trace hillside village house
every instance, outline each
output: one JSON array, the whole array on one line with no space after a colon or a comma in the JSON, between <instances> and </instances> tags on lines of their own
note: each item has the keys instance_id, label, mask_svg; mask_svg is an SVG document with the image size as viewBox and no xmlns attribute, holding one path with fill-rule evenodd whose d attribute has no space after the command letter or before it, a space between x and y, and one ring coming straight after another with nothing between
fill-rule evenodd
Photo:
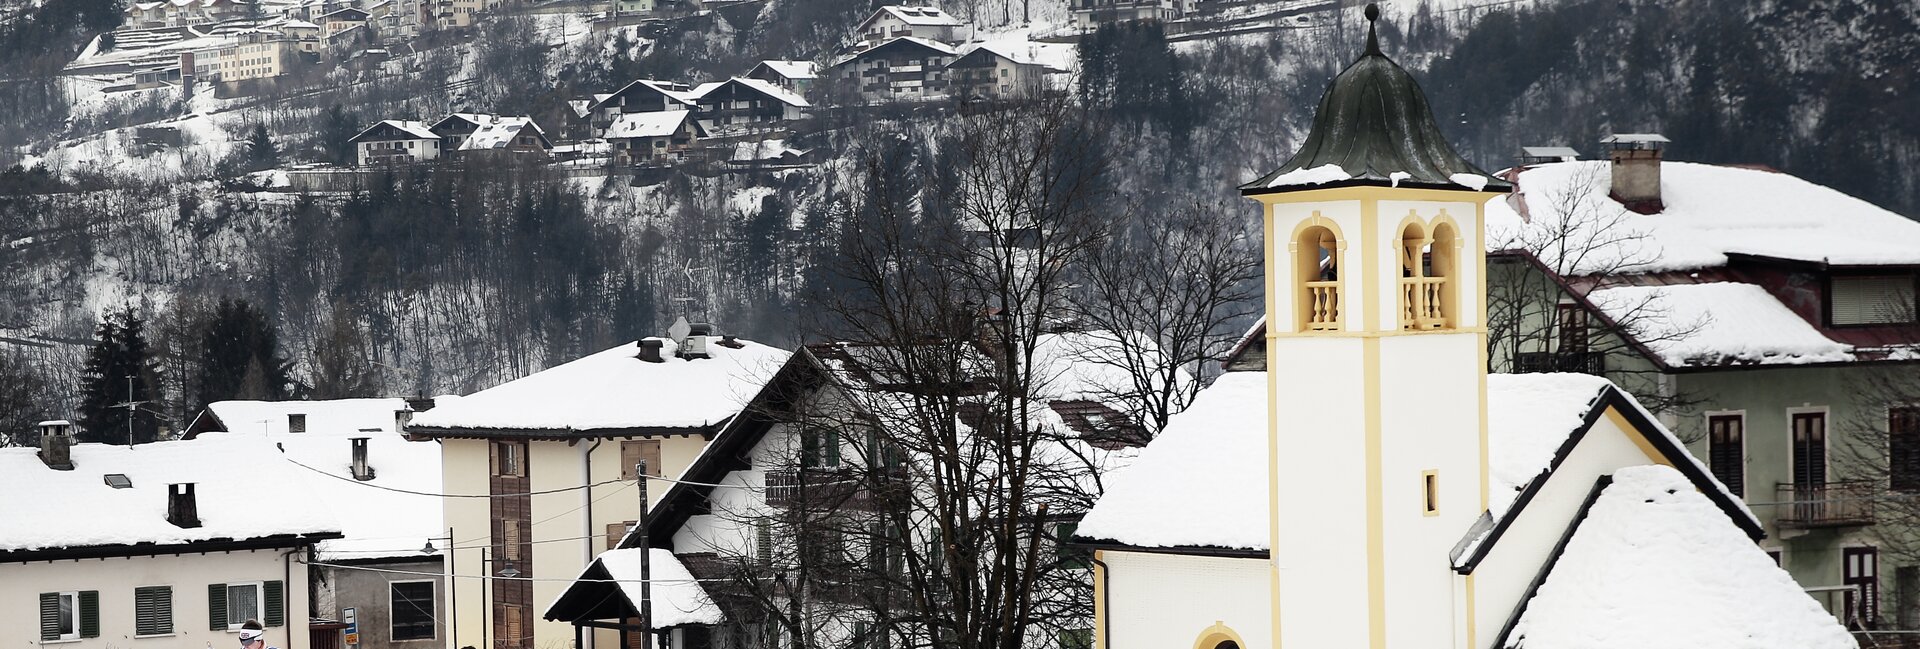
<instances>
[{"instance_id":1,"label":"hillside village house","mask_svg":"<svg viewBox=\"0 0 1920 649\"><path fill-rule=\"evenodd\" d=\"M687 84L643 79L632 81L613 93L595 96L587 109L590 116L591 130L597 134L607 129L610 124L621 115L635 113L680 110L693 110L696 106L696 99Z\"/></svg>"},{"instance_id":2,"label":"hillside village house","mask_svg":"<svg viewBox=\"0 0 1920 649\"><path fill-rule=\"evenodd\" d=\"M889 544L928 541L931 529L905 532L918 541L904 541L886 526L891 508L903 506L898 493L916 489L913 466L926 464L889 440L890 408L908 402L915 388L888 378L888 348L826 342L800 348L648 513L648 547L632 532L594 562L544 614L547 619L572 623L595 636L595 646L628 646L638 641L641 600L628 585L593 581L638 579L638 553L652 547L655 580L683 573L701 581L655 590L653 596L673 598L674 607L653 606L659 617L651 628L663 637L655 646L733 648L784 646L778 624L767 624L767 608L733 591L745 575L777 574L804 565L861 564L901 553ZM1034 430L1044 431L1033 453L1054 458L1042 464L1050 477L1027 485L1053 506L1041 536L1049 540L1069 536L1080 515L1080 490L1101 475L1126 465L1145 438L1118 396L1134 389L1131 376L1104 363L1116 353L1119 337L1097 331L1041 334L1034 343L1032 372L1050 377L1035 396ZM813 609L802 612L826 641L858 646L913 646L911 624L883 628L872 611L851 611L877 599L859 595L860 584L849 584L830 598L807 600ZM855 518L846 525L872 534L843 532L819 535L770 522L790 519L782 512L823 503ZM986 430L991 418L983 409L961 408L957 420L963 431ZM979 361L990 365L996 352L984 341L973 342ZM921 496L906 499L906 508L930 502ZM857 572L842 579L858 582L871 574Z\"/></svg>"},{"instance_id":3,"label":"hillside village house","mask_svg":"<svg viewBox=\"0 0 1920 649\"><path fill-rule=\"evenodd\" d=\"M455 113L430 126L430 130L442 137L442 150L461 158L476 156L532 156L543 159L553 146L543 130L528 117L513 117L481 114Z\"/></svg>"},{"instance_id":4,"label":"hillside village house","mask_svg":"<svg viewBox=\"0 0 1920 649\"><path fill-rule=\"evenodd\" d=\"M1065 74L1067 70L1048 66L1008 46L989 43L971 47L946 66L951 95L962 100L987 99L1003 99L1038 96L1050 89L1048 75Z\"/></svg>"},{"instance_id":5,"label":"hillside village house","mask_svg":"<svg viewBox=\"0 0 1920 649\"><path fill-rule=\"evenodd\" d=\"M1876 500L1920 486L1919 381L1910 381L1903 395L1876 388L1914 372L1920 334L1913 307L1920 280L1920 223L1776 170L1664 161L1664 136L1624 133L1605 140L1610 160L1533 164L1514 171L1515 195L1488 203L1490 288L1514 324L1495 348L1496 362L1520 371L1577 371L1603 375L1652 403L1667 402L1661 417L1767 525L1767 547L1801 583L1823 590L1824 605L1859 628L1920 628L1920 565L1882 565L1881 547L1914 533L1895 509L1876 512ZM1561 232L1592 230L1610 222L1604 234L1566 251L1545 243Z\"/></svg>"},{"instance_id":6,"label":"hillside village house","mask_svg":"<svg viewBox=\"0 0 1920 649\"><path fill-rule=\"evenodd\" d=\"M746 73L745 77L772 83L804 97L819 74L819 65L811 61L763 60L758 63Z\"/></svg>"},{"instance_id":7,"label":"hillside village house","mask_svg":"<svg viewBox=\"0 0 1920 649\"><path fill-rule=\"evenodd\" d=\"M369 166L385 164L404 164L438 159L442 156L441 139L424 122L409 120L382 120L348 140L355 149L358 166Z\"/></svg>"},{"instance_id":8,"label":"hillside village house","mask_svg":"<svg viewBox=\"0 0 1920 649\"><path fill-rule=\"evenodd\" d=\"M962 22L936 7L923 6L888 5L880 7L855 29L860 39L857 48L871 48L896 38L911 37L939 42L955 42L958 37L958 29L964 26Z\"/></svg>"},{"instance_id":9,"label":"hillside village house","mask_svg":"<svg viewBox=\"0 0 1920 649\"><path fill-rule=\"evenodd\" d=\"M308 631L312 644L301 649L333 649L344 646L341 636L349 608L353 611L362 647L433 649L461 645L444 623L448 609L443 576L445 550L449 545L440 499L433 496L442 486L438 444L408 441L398 432L414 411L407 400L390 398L313 401L225 401L213 403L187 427L184 437L191 440L241 439L264 440L279 448L292 466L272 479L299 486L303 503L328 509L340 526L342 538L323 540L299 569L309 570L314 620Z\"/></svg>"},{"instance_id":10,"label":"hillside village house","mask_svg":"<svg viewBox=\"0 0 1920 649\"><path fill-rule=\"evenodd\" d=\"M323 507L286 506L306 500L301 485L278 479L297 471L267 440L256 437L161 442L134 446L72 443L70 424L62 421L42 423L40 448L0 448L0 491L8 495L0 510L0 628L11 643L93 649L157 646L233 646L241 623L250 618L264 622L268 644L289 649L307 649L309 575L301 564L317 543L341 538L340 527Z\"/></svg>"},{"instance_id":11,"label":"hillside village house","mask_svg":"<svg viewBox=\"0 0 1920 649\"><path fill-rule=\"evenodd\" d=\"M776 128L805 117L805 112L810 106L804 98L792 91L772 83L756 79L735 77L726 81L703 84L694 90L692 95L699 109L698 117L707 131L716 133L761 131Z\"/></svg>"},{"instance_id":12,"label":"hillside village house","mask_svg":"<svg viewBox=\"0 0 1920 649\"><path fill-rule=\"evenodd\" d=\"M700 139L708 136L708 132L690 110L672 110L621 114L607 127L602 136L609 146L612 163L618 165L636 165L679 158L695 148Z\"/></svg>"},{"instance_id":13,"label":"hillside village house","mask_svg":"<svg viewBox=\"0 0 1920 649\"><path fill-rule=\"evenodd\" d=\"M1093 30L1103 25L1134 21L1151 20L1165 22L1181 19L1193 9L1193 0L1070 0L1071 25L1080 30Z\"/></svg>"},{"instance_id":14,"label":"hillside village house","mask_svg":"<svg viewBox=\"0 0 1920 649\"><path fill-rule=\"evenodd\" d=\"M679 476L720 429L734 416L790 354L758 343L714 335L709 326L676 327L671 339L645 338L466 396L437 399L435 409L415 415L406 430L413 439L438 441L443 455L443 493L491 498L451 498L445 502L445 520L454 538L449 564L452 575L512 577L516 579L455 579L449 597L453 630L463 644L494 649L527 649L567 645L575 637L569 624L536 621L539 612L617 536L639 517L634 465L644 458L650 476ZM650 480L649 491L663 494L670 482Z\"/></svg>"},{"instance_id":15,"label":"hillside village house","mask_svg":"<svg viewBox=\"0 0 1920 649\"><path fill-rule=\"evenodd\" d=\"M346 31L366 26L370 16L367 11L352 7L345 7L326 13L319 17L317 21L323 28L323 38L331 39L336 35Z\"/></svg>"},{"instance_id":16,"label":"hillside village house","mask_svg":"<svg viewBox=\"0 0 1920 649\"><path fill-rule=\"evenodd\" d=\"M1103 649L1365 646L1558 649L1603 646L1855 647L1848 633L1755 544L1765 533L1754 515L1633 398L1597 376L1558 375L1487 376L1482 222L1488 199L1511 188L1460 158L1445 141L1412 77L1381 52L1370 25L1365 52L1333 80L1301 149L1281 168L1239 188L1262 205L1266 232L1266 323L1242 348L1264 347L1265 371L1230 372L1216 381L1120 474L1078 528L1078 537L1096 550L1096 644Z\"/></svg>"},{"instance_id":17,"label":"hillside village house","mask_svg":"<svg viewBox=\"0 0 1920 649\"><path fill-rule=\"evenodd\" d=\"M254 9L254 4L245 0L161 0L153 2L142 2L130 3L126 9L130 26L145 27L180 27L218 22L247 17Z\"/></svg>"},{"instance_id":18,"label":"hillside village house","mask_svg":"<svg viewBox=\"0 0 1920 649\"><path fill-rule=\"evenodd\" d=\"M943 97L947 87L945 66L958 54L953 48L940 42L909 36L891 39L843 59L829 68L827 74L838 85L835 89L849 100L870 103L925 100Z\"/></svg>"}]
</instances>

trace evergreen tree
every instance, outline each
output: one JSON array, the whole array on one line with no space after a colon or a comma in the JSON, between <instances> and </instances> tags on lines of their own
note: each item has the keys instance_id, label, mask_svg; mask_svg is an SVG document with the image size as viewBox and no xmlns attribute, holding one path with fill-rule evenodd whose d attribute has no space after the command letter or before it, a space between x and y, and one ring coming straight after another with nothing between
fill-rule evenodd
<instances>
[{"instance_id":1,"label":"evergreen tree","mask_svg":"<svg viewBox=\"0 0 1920 649\"><path fill-rule=\"evenodd\" d=\"M323 113L318 135L324 159L337 165L350 165L356 162L351 140L360 130L357 115L348 111L338 104L334 104Z\"/></svg>"},{"instance_id":2,"label":"evergreen tree","mask_svg":"<svg viewBox=\"0 0 1920 649\"><path fill-rule=\"evenodd\" d=\"M202 361L199 366L200 378L195 383L198 388L197 402L200 410L213 402L232 399L277 400L288 398L290 362L279 355L276 330L263 314L246 301L222 298L201 334Z\"/></svg>"},{"instance_id":3,"label":"evergreen tree","mask_svg":"<svg viewBox=\"0 0 1920 649\"><path fill-rule=\"evenodd\" d=\"M248 138L246 146L248 161L251 167L255 169L264 169L276 166L279 162L279 153L276 145L264 124L256 124Z\"/></svg>"},{"instance_id":4,"label":"evergreen tree","mask_svg":"<svg viewBox=\"0 0 1920 649\"><path fill-rule=\"evenodd\" d=\"M310 398L321 399L363 398L376 396L379 390L379 381L371 361L369 346L356 314L344 305L335 304L327 330L316 343L312 363Z\"/></svg>"},{"instance_id":5,"label":"evergreen tree","mask_svg":"<svg viewBox=\"0 0 1920 649\"><path fill-rule=\"evenodd\" d=\"M161 423L154 405L161 397L157 361L153 358L145 338L144 321L130 307L119 314L104 317L96 332L96 342L90 353L82 376L78 441L118 444L153 442L162 438ZM128 402L143 404L135 408L115 405ZM131 411L131 428L128 418Z\"/></svg>"}]
</instances>

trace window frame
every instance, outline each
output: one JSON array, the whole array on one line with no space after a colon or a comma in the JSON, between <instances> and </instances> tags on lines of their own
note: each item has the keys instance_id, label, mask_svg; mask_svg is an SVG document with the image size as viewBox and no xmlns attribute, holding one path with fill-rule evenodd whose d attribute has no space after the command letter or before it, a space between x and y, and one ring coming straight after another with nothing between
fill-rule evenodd
<instances>
[{"instance_id":1,"label":"window frame","mask_svg":"<svg viewBox=\"0 0 1920 649\"><path fill-rule=\"evenodd\" d=\"M134 591L134 619L135 639L148 638L171 637L175 635L175 618L173 608L173 589L171 584L155 584L157 585L135 586ZM161 589L166 598L166 617L155 621L165 629L162 633L140 634L139 630L141 626L140 612L142 591L152 592L152 589Z\"/></svg>"},{"instance_id":2,"label":"window frame","mask_svg":"<svg viewBox=\"0 0 1920 649\"><path fill-rule=\"evenodd\" d=\"M226 593L225 599L226 617L226 630L230 632L239 631L247 619L254 619L260 621L264 627L267 603L265 600L264 581L248 581L246 582L227 582L223 583ZM232 595L235 588L246 588L251 587L255 593L255 614L248 616L242 616L236 617L233 613L233 607L234 599Z\"/></svg>"},{"instance_id":3,"label":"window frame","mask_svg":"<svg viewBox=\"0 0 1920 649\"><path fill-rule=\"evenodd\" d=\"M1803 415L1820 415L1822 440L1820 472L1823 478L1822 484L1831 484L1833 480L1831 461L1832 425L1832 418L1829 406L1806 406L1786 408L1786 420L1785 443L1788 447L1787 451L1789 484L1801 485L1795 470L1798 460L1797 444L1794 439L1794 428L1796 419Z\"/></svg>"},{"instance_id":4,"label":"window frame","mask_svg":"<svg viewBox=\"0 0 1920 649\"><path fill-rule=\"evenodd\" d=\"M1911 302L1906 306L1913 311L1905 321L1839 323L1834 320L1835 304L1836 280L1883 279L1900 278L1900 274L1862 273L1850 273L1828 274L1823 278L1822 308L1821 322L1831 328L1851 328L1896 327L1920 322L1920 274L1912 274L1907 276L1909 280L1909 291L1905 297Z\"/></svg>"},{"instance_id":5,"label":"window frame","mask_svg":"<svg viewBox=\"0 0 1920 649\"><path fill-rule=\"evenodd\" d=\"M418 580L395 580L387 582L388 588L388 638L390 642L413 642L438 640L438 617L433 610L437 607L439 594L436 581L429 579ZM397 628L398 619L395 587L402 584L427 584L430 598L424 612L427 617L429 634L425 637L400 638Z\"/></svg>"},{"instance_id":6,"label":"window frame","mask_svg":"<svg viewBox=\"0 0 1920 649\"><path fill-rule=\"evenodd\" d=\"M1746 497L1747 474L1746 447L1745 433L1747 426L1747 414L1745 409L1708 411L1702 414L1706 436L1708 473L1720 480L1717 469L1713 464L1714 450L1712 427L1715 419L1736 418L1739 424L1739 476L1740 484L1737 488L1729 486L1735 497L1744 501ZM1791 428L1791 417L1789 417L1789 428ZM1725 485L1725 480L1720 481Z\"/></svg>"},{"instance_id":7,"label":"window frame","mask_svg":"<svg viewBox=\"0 0 1920 649\"><path fill-rule=\"evenodd\" d=\"M1901 433L1895 429L1895 423L1904 419L1911 427L1907 434L1912 435L1913 448L1909 451L1915 455L1913 463L1920 466L1920 405L1910 404L1889 405L1886 409L1888 452L1888 488L1892 491L1902 493L1913 493L1920 492L1920 471L1901 481L1897 476L1902 475L1899 469L1901 462L1895 450L1896 442Z\"/></svg>"},{"instance_id":8,"label":"window frame","mask_svg":"<svg viewBox=\"0 0 1920 649\"><path fill-rule=\"evenodd\" d=\"M56 596L56 603L72 602L70 606L64 607L57 607L56 610L65 609L66 613L66 620L71 626L71 631L61 634L58 639L40 641L44 643L73 642L82 640L81 606L80 602L79 591L53 591Z\"/></svg>"}]
</instances>

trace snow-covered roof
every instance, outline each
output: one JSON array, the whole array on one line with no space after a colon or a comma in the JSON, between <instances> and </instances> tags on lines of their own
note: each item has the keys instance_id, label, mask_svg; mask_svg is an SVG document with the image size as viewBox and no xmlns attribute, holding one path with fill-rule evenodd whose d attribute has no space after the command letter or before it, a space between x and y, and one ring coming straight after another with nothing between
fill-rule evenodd
<instances>
[{"instance_id":1,"label":"snow-covered roof","mask_svg":"<svg viewBox=\"0 0 1920 649\"><path fill-rule=\"evenodd\" d=\"M1629 144L1638 145L1671 143L1670 139L1660 134L1654 133L1623 133L1608 135L1599 141L1608 144Z\"/></svg>"},{"instance_id":2,"label":"snow-covered roof","mask_svg":"<svg viewBox=\"0 0 1920 649\"><path fill-rule=\"evenodd\" d=\"M906 45L917 46L945 56L953 56L957 54L957 50L951 46L937 41L910 36L901 36L886 40L872 47L847 56L835 62L831 67L837 67L870 56L876 56L881 52L892 47Z\"/></svg>"},{"instance_id":3,"label":"snow-covered roof","mask_svg":"<svg viewBox=\"0 0 1920 649\"><path fill-rule=\"evenodd\" d=\"M888 5L881 7L875 15L876 18L882 13L889 15L907 24L915 26L961 26L963 23L936 7L922 6Z\"/></svg>"},{"instance_id":4,"label":"snow-covered roof","mask_svg":"<svg viewBox=\"0 0 1920 649\"><path fill-rule=\"evenodd\" d=\"M430 127L423 122L415 120L382 120L355 136L351 141L359 141L365 136L384 125L389 126L400 131L411 139L438 139L438 136L431 132Z\"/></svg>"},{"instance_id":5,"label":"snow-covered roof","mask_svg":"<svg viewBox=\"0 0 1920 649\"><path fill-rule=\"evenodd\" d=\"M1536 158L1557 158L1561 161L1575 161L1579 155L1578 151L1570 147L1558 146L1526 146L1521 148L1524 156Z\"/></svg>"},{"instance_id":6,"label":"snow-covered roof","mask_svg":"<svg viewBox=\"0 0 1920 649\"><path fill-rule=\"evenodd\" d=\"M220 401L208 406L230 432L203 434L198 439L237 438L263 439L279 446L289 460L312 469L291 466L285 479L305 485L304 494L327 504L345 537L321 542L317 549L326 560L396 557L427 557L418 552L428 538L445 535L440 499L391 490L437 493L442 489L441 457L437 443L407 441L399 431L396 413L410 409L404 399L346 399L322 401ZM375 474L369 481L354 480L352 470L352 438L368 437L368 464ZM305 432L289 432L289 415L305 415Z\"/></svg>"},{"instance_id":7,"label":"snow-covered roof","mask_svg":"<svg viewBox=\"0 0 1920 649\"><path fill-rule=\"evenodd\" d=\"M1745 364L1778 365L1854 361L1853 347L1829 339L1760 286L1733 281L1661 286L1624 286L1594 290L1587 299L1616 322L1629 322L1634 336L1669 366Z\"/></svg>"},{"instance_id":8,"label":"snow-covered roof","mask_svg":"<svg viewBox=\"0 0 1920 649\"><path fill-rule=\"evenodd\" d=\"M309 499L305 481L287 479L302 469L292 465L263 437L215 436L203 439L150 443L132 447L91 443L77 444L70 449L74 470L60 472L46 467L35 448L0 448L0 492L7 496L0 504L0 552L151 543L163 545L227 539L243 540L282 535L328 535L342 530L327 507L288 506ZM168 484L193 483L201 527L181 528L167 522ZM105 484L104 475L124 474L133 485L122 490Z\"/></svg>"},{"instance_id":9,"label":"snow-covered roof","mask_svg":"<svg viewBox=\"0 0 1920 649\"><path fill-rule=\"evenodd\" d=\"M646 79L637 79L622 87L614 93L594 94L594 106L597 107L614 97L624 95L630 90L638 88L643 88L651 90L672 100L688 106L695 104L697 95L689 90L682 84Z\"/></svg>"},{"instance_id":10,"label":"snow-covered roof","mask_svg":"<svg viewBox=\"0 0 1920 649\"><path fill-rule=\"evenodd\" d=\"M1267 459L1267 378L1265 372L1228 372L1202 391L1188 409L1172 417L1165 428L1131 465L1108 478L1106 493L1081 523L1077 535L1141 547L1199 546L1262 551L1268 547ZM1488 410L1490 509L1496 518L1509 509L1517 493L1550 467L1559 451L1613 384L1603 378L1576 374L1488 375ZM1670 448L1685 449L1676 438L1649 417L1652 433L1664 436ZM1689 461L1701 475L1705 467L1690 456L1675 461Z\"/></svg>"},{"instance_id":11,"label":"snow-covered roof","mask_svg":"<svg viewBox=\"0 0 1920 649\"><path fill-rule=\"evenodd\" d=\"M534 134L538 135L541 142L545 143L544 131L528 117L500 117L486 116L492 118L488 121L476 122L481 125L463 141L459 150L466 151L481 151L505 148L526 129L531 128Z\"/></svg>"},{"instance_id":12,"label":"snow-covered roof","mask_svg":"<svg viewBox=\"0 0 1920 649\"><path fill-rule=\"evenodd\" d=\"M1543 164L1521 171L1513 201L1522 201L1531 222L1526 222L1506 197L1496 197L1486 204L1488 251L1531 249L1544 265L1571 275L1613 272L1648 273L1725 266L1731 253L1835 265L1920 264L1920 223L1867 202L1787 174L1767 170L1667 161L1660 165L1663 211L1649 216L1627 212L1608 196L1611 189L1608 160ZM1556 258L1554 246L1541 244L1552 237L1595 243L1578 246L1580 257Z\"/></svg>"},{"instance_id":13,"label":"snow-covered roof","mask_svg":"<svg viewBox=\"0 0 1920 649\"><path fill-rule=\"evenodd\" d=\"M692 113L687 110L673 110L630 113L623 113L617 116L604 131L603 137L610 139L625 138L662 137L676 134Z\"/></svg>"},{"instance_id":14,"label":"snow-covered roof","mask_svg":"<svg viewBox=\"0 0 1920 649\"><path fill-rule=\"evenodd\" d=\"M1620 469L1594 502L1506 638L1503 647L1537 649L1612 649L1620 647L1737 647L1745 649L1853 649L1856 644L1847 631L1762 550L1738 530L1723 523L1717 508L1678 471L1655 465Z\"/></svg>"},{"instance_id":15,"label":"snow-covered roof","mask_svg":"<svg viewBox=\"0 0 1920 649\"><path fill-rule=\"evenodd\" d=\"M677 343L662 339L662 362L641 361L638 342L625 344L470 395L415 416L409 429L465 429L551 431L558 432L606 429L698 428L716 425L736 414L790 355L788 351L741 339L737 350L723 345L713 336L705 347L711 358L686 359L676 356Z\"/></svg>"},{"instance_id":16,"label":"snow-covered roof","mask_svg":"<svg viewBox=\"0 0 1920 649\"><path fill-rule=\"evenodd\" d=\"M698 99L703 99L713 91L724 85L733 84L748 88L788 105L803 108L811 106L803 97L785 88L770 82L763 80L744 77L735 77L727 81L700 85L692 94Z\"/></svg>"},{"instance_id":17,"label":"snow-covered roof","mask_svg":"<svg viewBox=\"0 0 1920 649\"><path fill-rule=\"evenodd\" d=\"M773 60L764 60L757 63L756 68L765 67L781 77L796 80L807 80L817 78L819 65L811 61Z\"/></svg>"},{"instance_id":18,"label":"snow-covered roof","mask_svg":"<svg viewBox=\"0 0 1920 649\"><path fill-rule=\"evenodd\" d=\"M1071 66L1070 61L1075 54L1072 46L1064 44L1048 44L1008 40L1010 41L993 41L964 45L958 51L961 58L983 51L1021 65L1035 65L1045 67L1053 71L1068 71Z\"/></svg>"},{"instance_id":19,"label":"snow-covered roof","mask_svg":"<svg viewBox=\"0 0 1920 649\"><path fill-rule=\"evenodd\" d=\"M700 583L671 551L657 548L649 549L634 548L610 550L601 554L595 561L604 567L610 579L619 580L620 590L637 611L641 599L640 566L642 552L648 552L653 623L657 629L685 625L715 625L725 621L723 613Z\"/></svg>"}]
</instances>

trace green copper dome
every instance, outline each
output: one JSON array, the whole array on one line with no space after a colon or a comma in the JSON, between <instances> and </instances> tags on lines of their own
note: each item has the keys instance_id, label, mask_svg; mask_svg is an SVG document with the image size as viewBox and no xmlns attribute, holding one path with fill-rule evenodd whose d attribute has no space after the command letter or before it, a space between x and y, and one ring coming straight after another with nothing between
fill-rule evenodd
<instances>
[{"instance_id":1,"label":"green copper dome","mask_svg":"<svg viewBox=\"0 0 1920 649\"><path fill-rule=\"evenodd\" d=\"M1511 183L1491 176L1459 156L1448 143L1436 124L1424 94L1410 74L1380 51L1373 23L1379 16L1378 8L1370 4L1365 11L1370 23L1366 51L1335 78L1322 98L1309 136L1296 154L1283 167L1239 188L1246 195L1361 185L1473 191L1511 191Z\"/></svg>"}]
</instances>

